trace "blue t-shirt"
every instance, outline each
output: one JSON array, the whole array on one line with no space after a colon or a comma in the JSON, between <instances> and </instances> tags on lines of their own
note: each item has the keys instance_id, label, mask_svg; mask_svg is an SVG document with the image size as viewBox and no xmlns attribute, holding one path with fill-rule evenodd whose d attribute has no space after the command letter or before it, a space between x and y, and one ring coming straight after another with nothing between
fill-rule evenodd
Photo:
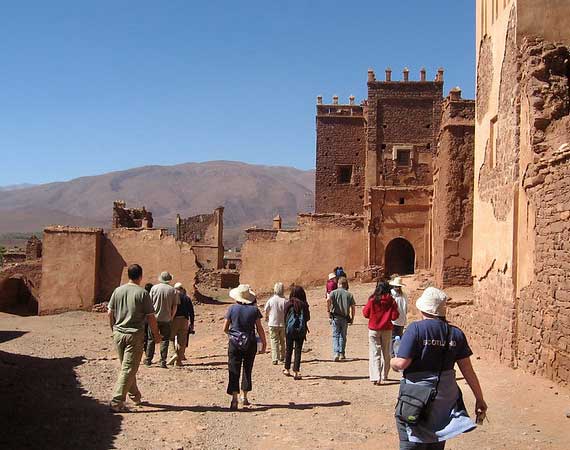
<instances>
[{"instance_id":1,"label":"blue t-shirt","mask_svg":"<svg viewBox=\"0 0 570 450\"><path fill-rule=\"evenodd\" d=\"M412 364L404 371L404 375L408 373L426 371L439 373L442 366L442 356L445 352L443 370L449 370L453 368L456 361L468 357L473 354L462 331L458 328L450 325L442 320L434 319L428 319L414 322L409 325L402 337L397 356L401 358L412 358ZM451 328L451 336L448 351L445 350L448 326Z\"/></svg>"},{"instance_id":2,"label":"blue t-shirt","mask_svg":"<svg viewBox=\"0 0 570 450\"><path fill-rule=\"evenodd\" d=\"M263 317L256 305L248 305L237 303L228 308L224 319L230 320L231 324L230 328L232 331L236 331L244 333L253 334L255 329L255 324L258 318L259 319Z\"/></svg>"}]
</instances>

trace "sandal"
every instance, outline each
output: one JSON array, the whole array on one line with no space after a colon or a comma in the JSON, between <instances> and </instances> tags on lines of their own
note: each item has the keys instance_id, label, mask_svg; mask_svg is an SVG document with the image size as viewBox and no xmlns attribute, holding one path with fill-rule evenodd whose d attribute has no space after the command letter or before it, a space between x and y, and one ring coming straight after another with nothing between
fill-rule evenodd
<instances>
[{"instance_id":1,"label":"sandal","mask_svg":"<svg viewBox=\"0 0 570 450\"><path fill-rule=\"evenodd\" d=\"M247 398L242 397L241 399L243 406L250 406L251 404Z\"/></svg>"},{"instance_id":2,"label":"sandal","mask_svg":"<svg viewBox=\"0 0 570 450\"><path fill-rule=\"evenodd\" d=\"M289 370L285 369L284 368L283 373L286 376L291 376L291 374Z\"/></svg>"},{"instance_id":3,"label":"sandal","mask_svg":"<svg viewBox=\"0 0 570 450\"><path fill-rule=\"evenodd\" d=\"M237 411L238 409L238 400L236 399L237 400L232 400L229 407L230 411Z\"/></svg>"},{"instance_id":4,"label":"sandal","mask_svg":"<svg viewBox=\"0 0 570 450\"><path fill-rule=\"evenodd\" d=\"M299 373L298 373L294 375L294 380L301 380L302 378L301 374Z\"/></svg>"}]
</instances>

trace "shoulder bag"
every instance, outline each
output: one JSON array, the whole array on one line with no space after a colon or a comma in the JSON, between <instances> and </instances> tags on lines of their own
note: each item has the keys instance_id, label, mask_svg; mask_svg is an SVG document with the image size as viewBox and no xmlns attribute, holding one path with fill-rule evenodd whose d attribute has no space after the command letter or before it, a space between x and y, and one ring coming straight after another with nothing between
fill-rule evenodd
<instances>
[{"instance_id":1,"label":"shoulder bag","mask_svg":"<svg viewBox=\"0 0 570 450\"><path fill-rule=\"evenodd\" d=\"M401 379L397 404L395 410L395 417L410 425L417 425L428 413L430 404L437 395L441 374L443 370L446 355L449 348L449 343L451 336L451 326L446 323L447 328L445 349L442 356L442 360L435 387L426 386L415 384L407 384L405 378Z\"/></svg>"}]
</instances>

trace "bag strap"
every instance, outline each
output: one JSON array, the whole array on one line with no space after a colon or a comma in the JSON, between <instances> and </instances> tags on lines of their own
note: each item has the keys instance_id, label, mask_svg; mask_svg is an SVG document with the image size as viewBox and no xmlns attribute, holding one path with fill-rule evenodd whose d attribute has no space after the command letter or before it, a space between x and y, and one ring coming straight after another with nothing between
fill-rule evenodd
<instances>
[{"instance_id":1,"label":"bag strap","mask_svg":"<svg viewBox=\"0 0 570 450\"><path fill-rule=\"evenodd\" d=\"M449 349L451 336L452 327L446 320L445 322L447 331L446 332L446 342L444 350L442 357L442 360L439 372L437 378L437 380L435 388L435 392L434 396L436 396L438 392L438 388L440 381L441 374L442 374L445 363L445 357Z\"/></svg>"}]
</instances>

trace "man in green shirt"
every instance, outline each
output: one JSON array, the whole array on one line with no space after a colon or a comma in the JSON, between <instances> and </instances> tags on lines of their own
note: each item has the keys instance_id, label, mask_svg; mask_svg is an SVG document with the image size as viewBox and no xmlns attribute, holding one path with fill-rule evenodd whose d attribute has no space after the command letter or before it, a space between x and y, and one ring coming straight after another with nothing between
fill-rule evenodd
<instances>
[{"instance_id":1,"label":"man in green shirt","mask_svg":"<svg viewBox=\"0 0 570 450\"><path fill-rule=\"evenodd\" d=\"M333 353L334 361L338 361L346 359L345 352L346 346L348 325L353 322L355 314L355 301L353 295L348 290L348 282L346 277L340 277L338 280L338 288L332 291L327 302L328 309L331 320L333 343Z\"/></svg>"},{"instance_id":2,"label":"man in green shirt","mask_svg":"<svg viewBox=\"0 0 570 450\"><path fill-rule=\"evenodd\" d=\"M152 303L149 295L140 285L143 273L141 265L133 264L128 267L129 282L115 289L108 304L108 312L110 324L113 334L113 338L121 364L121 368L110 405L113 411L120 412L125 410L125 403L127 392L132 401L137 405L141 403L141 395L136 382L136 376L143 352L144 344L144 325L146 319L157 343L161 338L159 333Z\"/></svg>"}]
</instances>

